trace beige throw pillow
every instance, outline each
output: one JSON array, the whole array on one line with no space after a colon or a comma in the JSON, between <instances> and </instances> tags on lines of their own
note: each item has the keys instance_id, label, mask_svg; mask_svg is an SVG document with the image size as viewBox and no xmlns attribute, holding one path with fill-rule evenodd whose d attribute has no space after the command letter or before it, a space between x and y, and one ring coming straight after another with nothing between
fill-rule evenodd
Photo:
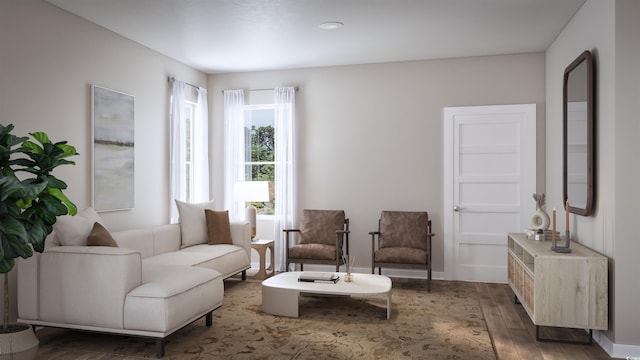
<instances>
[{"instance_id":1,"label":"beige throw pillow","mask_svg":"<svg viewBox=\"0 0 640 360\"><path fill-rule=\"evenodd\" d=\"M108 231L104 226L97 222L93 226L92 230L87 238L87 246L101 246L118 247L116 242Z\"/></svg>"},{"instance_id":2,"label":"beige throw pillow","mask_svg":"<svg viewBox=\"0 0 640 360\"><path fill-rule=\"evenodd\" d=\"M88 208L79 212L74 216L67 215L58 217L53 227L56 234L62 246L87 246L87 238L92 230L94 223L104 224L98 214L91 208Z\"/></svg>"},{"instance_id":3,"label":"beige throw pillow","mask_svg":"<svg viewBox=\"0 0 640 360\"><path fill-rule=\"evenodd\" d=\"M208 245L223 244L232 244L229 218L228 211L216 211L208 209L204 210L208 233Z\"/></svg>"},{"instance_id":4,"label":"beige throw pillow","mask_svg":"<svg viewBox=\"0 0 640 360\"><path fill-rule=\"evenodd\" d=\"M178 209L181 233L181 248L187 247L200 244L206 244L208 240L207 227L204 211L206 209L215 209L215 205L214 201L204 202L206 203L191 204L176 200L175 201Z\"/></svg>"}]
</instances>

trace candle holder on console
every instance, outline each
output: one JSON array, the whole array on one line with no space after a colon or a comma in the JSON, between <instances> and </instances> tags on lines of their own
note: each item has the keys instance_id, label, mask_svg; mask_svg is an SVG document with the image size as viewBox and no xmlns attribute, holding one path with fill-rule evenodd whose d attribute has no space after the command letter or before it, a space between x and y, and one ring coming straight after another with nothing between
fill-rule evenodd
<instances>
[{"instance_id":1,"label":"candle holder on console","mask_svg":"<svg viewBox=\"0 0 640 360\"><path fill-rule=\"evenodd\" d=\"M569 214L570 208L570 204L568 199L566 199L565 204L565 245L558 245L556 239L556 208L553 209L553 224L552 245L551 250L560 253L571 253L570 245Z\"/></svg>"},{"instance_id":2,"label":"candle holder on console","mask_svg":"<svg viewBox=\"0 0 640 360\"><path fill-rule=\"evenodd\" d=\"M554 239L553 237L551 250L560 253L571 253L570 244L570 231L566 229L565 234L564 245L558 245L556 240L554 236Z\"/></svg>"}]
</instances>

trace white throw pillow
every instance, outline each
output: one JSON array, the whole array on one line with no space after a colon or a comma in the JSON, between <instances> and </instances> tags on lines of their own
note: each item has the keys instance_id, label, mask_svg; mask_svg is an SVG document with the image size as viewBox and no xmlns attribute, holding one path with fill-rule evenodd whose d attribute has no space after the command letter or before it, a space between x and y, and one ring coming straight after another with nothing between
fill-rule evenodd
<instances>
[{"instance_id":1,"label":"white throw pillow","mask_svg":"<svg viewBox=\"0 0 640 360\"><path fill-rule=\"evenodd\" d=\"M175 201L178 209L181 234L181 248L183 248L195 245L208 243L208 235L205 214L204 210L207 209L215 210L215 204L213 200L205 203L191 204L176 200Z\"/></svg>"},{"instance_id":2,"label":"white throw pillow","mask_svg":"<svg viewBox=\"0 0 640 360\"><path fill-rule=\"evenodd\" d=\"M58 217L55 224L53 226L55 232L63 246L87 246L87 237L91 232L94 224L97 222L104 226L104 223L97 213L92 208L88 208L72 216L67 215Z\"/></svg>"}]
</instances>

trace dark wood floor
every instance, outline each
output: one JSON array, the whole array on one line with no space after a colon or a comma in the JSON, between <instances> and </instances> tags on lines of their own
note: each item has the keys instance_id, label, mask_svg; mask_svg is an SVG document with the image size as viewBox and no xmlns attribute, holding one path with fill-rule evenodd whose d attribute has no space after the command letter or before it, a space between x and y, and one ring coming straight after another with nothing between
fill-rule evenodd
<instances>
[{"instance_id":1,"label":"dark wood floor","mask_svg":"<svg viewBox=\"0 0 640 360\"><path fill-rule=\"evenodd\" d=\"M589 360L612 359L595 343L588 345L579 345L539 342L535 340L535 328L522 306L514 303L514 296L508 285L498 284L477 283L475 284L482 309L494 347L497 359L502 360L534 360L538 359L551 360ZM93 360L128 360L133 358L102 353L62 350L41 345L38 355L38 359ZM587 333L583 330L552 329L546 328L541 333L542 337L564 338L582 341L587 339Z\"/></svg>"},{"instance_id":2,"label":"dark wood floor","mask_svg":"<svg viewBox=\"0 0 640 360\"><path fill-rule=\"evenodd\" d=\"M476 286L482 309L493 344L496 356L499 360L518 359L534 360L539 359L577 360L584 359L612 359L607 353L594 342L592 345L578 345L536 341L535 327L521 305L514 303L514 295L508 285L498 284L477 283ZM541 328L540 334L542 338L560 338L577 341L585 341L589 339L585 330L577 329Z\"/></svg>"}]
</instances>

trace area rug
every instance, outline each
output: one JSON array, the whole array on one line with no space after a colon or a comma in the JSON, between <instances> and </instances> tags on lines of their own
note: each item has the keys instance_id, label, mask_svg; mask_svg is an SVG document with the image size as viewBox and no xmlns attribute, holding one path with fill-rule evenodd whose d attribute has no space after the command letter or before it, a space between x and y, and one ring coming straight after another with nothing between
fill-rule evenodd
<instances>
[{"instance_id":1,"label":"area rug","mask_svg":"<svg viewBox=\"0 0 640 360\"><path fill-rule=\"evenodd\" d=\"M261 312L261 289L259 281L226 280L223 306L214 312L214 325L208 329L201 319L170 336L165 343L165 359L186 360L229 359L429 359L495 359L493 348L481 310L474 284L462 282L433 281L431 293L426 292L426 282L418 280L394 280L392 294L393 307L390 321L386 319L386 298L369 299L327 296L301 296L299 304L299 318L278 317ZM44 359L57 354L62 358L91 358L126 359L155 358L155 341L137 338L46 328L36 332L40 342L39 358Z\"/></svg>"}]
</instances>

